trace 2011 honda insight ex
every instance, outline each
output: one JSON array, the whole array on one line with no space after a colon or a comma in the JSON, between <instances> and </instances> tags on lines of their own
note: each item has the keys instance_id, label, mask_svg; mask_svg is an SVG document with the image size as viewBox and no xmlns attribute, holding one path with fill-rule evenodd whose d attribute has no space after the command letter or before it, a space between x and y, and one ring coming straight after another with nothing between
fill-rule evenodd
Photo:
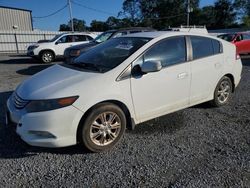
<instances>
[{"instance_id":1,"label":"2011 honda insight ex","mask_svg":"<svg viewBox=\"0 0 250 188\"><path fill-rule=\"evenodd\" d=\"M74 63L67 65L55 65L31 77L20 84L7 101L8 110L6 119L15 122L17 126L16 131L24 141L31 145L49 147L62 147L81 143L91 151L99 152L111 149L122 137L126 128L130 128L139 123L185 108L208 101L215 106L221 106L227 104L230 100L231 96L239 82L241 77L242 65L234 45L223 40L206 35L176 32L148 32L134 34L112 39L84 53Z\"/></svg>"}]
</instances>

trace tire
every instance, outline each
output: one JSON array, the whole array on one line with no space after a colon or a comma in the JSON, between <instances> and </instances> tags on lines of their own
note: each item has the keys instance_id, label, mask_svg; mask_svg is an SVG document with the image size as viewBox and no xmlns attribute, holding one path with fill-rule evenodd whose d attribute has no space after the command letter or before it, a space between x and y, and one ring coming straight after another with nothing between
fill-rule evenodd
<instances>
[{"instance_id":1,"label":"tire","mask_svg":"<svg viewBox=\"0 0 250 188\"><path fill-rule=\"evenodd\" d=\"M102 103L104 104L97 105L88 115L84 122L80 131L80 140L87 149L93 152L103 152L109 150L115 146L119 141L122 137L125 131L126 127L126 118L124 113L118 106L111 103Z\"/></svg>"},{"instance_id":2,"label":"tire","mask_svg":"<svg viewBox=\"0 0 250 188\"><path fill-rule=\"evenodd\" d=\"M55 60L53 59L55 58L53 52L49 51L46 51L42 52L42 53L40 57L41 61L44 63L50 63Z\"/></svg>"},{"instance_id":3,"label":"tire","mask_svg":"<svg viewBox=\"0 0 250 188\"><path fill-rule=\"evenodd\" d=\"M221 78L221 79L218 83L214 92L214 98L211 102L212 106L217 107L219 107L228 104L232 96L233 86L232 82L230 78L226 76L225 76Z\"/></svg>"}]
</instances>

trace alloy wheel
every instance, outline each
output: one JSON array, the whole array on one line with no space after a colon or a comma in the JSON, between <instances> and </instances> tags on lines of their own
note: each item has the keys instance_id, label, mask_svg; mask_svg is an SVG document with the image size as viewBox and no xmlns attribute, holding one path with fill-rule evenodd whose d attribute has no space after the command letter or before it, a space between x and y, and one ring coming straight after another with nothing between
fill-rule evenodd
<instances>
[{"instance_id":1,"label":"alloy wheel","mask_svg":"<svg viewBox=\"0 0 250 188\"><path fill-rule=\"evenodd\" d=\"M112 112L103 112L105 113L101 113L92 123L90 129L90 137L92 142L99 146L103 146L111 144L118 136L120 132L121 128L121 120L119 116L116 113Z\"/></svg>"}]
</instances>

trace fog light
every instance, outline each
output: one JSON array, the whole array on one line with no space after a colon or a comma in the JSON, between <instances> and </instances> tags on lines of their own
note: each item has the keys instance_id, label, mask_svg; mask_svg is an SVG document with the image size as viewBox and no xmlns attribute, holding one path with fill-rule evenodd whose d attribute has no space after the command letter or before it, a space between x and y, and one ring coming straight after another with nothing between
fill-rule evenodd
<instances>
[{"instance_id":1,"label":"fog light","mask_svg":"<svg viewBox=\"0 0 250 188\"><path fill-rule=\"evenodd\" d=\"M45 138L55 138L57 137L52 134L46 131L29 131L29 133L34 135L38 137Z\"/></svg>"}]
</instances>

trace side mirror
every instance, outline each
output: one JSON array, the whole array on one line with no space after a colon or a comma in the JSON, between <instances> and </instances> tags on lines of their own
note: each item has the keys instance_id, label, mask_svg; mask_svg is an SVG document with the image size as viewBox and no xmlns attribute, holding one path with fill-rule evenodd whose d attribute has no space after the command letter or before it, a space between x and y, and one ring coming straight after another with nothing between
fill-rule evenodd
<instances>
[{"instance_id":1,"label":"side mirror","mask_svg":"<svg viewBox=\"0 0 250 188\"><path fill-rule=\"evenodd\" d=\"M63 42L59 41L61 40L57 40L55 43L55 45L57 45Z\"/></svg>"},{"instance_id":2,"label":"side mirror","mask_svg":"<svg viewBox=\"0 0 250 188\"><path fill-rule=\"evenodd\" d=\"M159 61L155 61L151 60L153 61L148 61L144 62L141 66L141 71L144 73L157 72L161 70L162 68L161 62Z\"/></svg>"}]
</instances>

